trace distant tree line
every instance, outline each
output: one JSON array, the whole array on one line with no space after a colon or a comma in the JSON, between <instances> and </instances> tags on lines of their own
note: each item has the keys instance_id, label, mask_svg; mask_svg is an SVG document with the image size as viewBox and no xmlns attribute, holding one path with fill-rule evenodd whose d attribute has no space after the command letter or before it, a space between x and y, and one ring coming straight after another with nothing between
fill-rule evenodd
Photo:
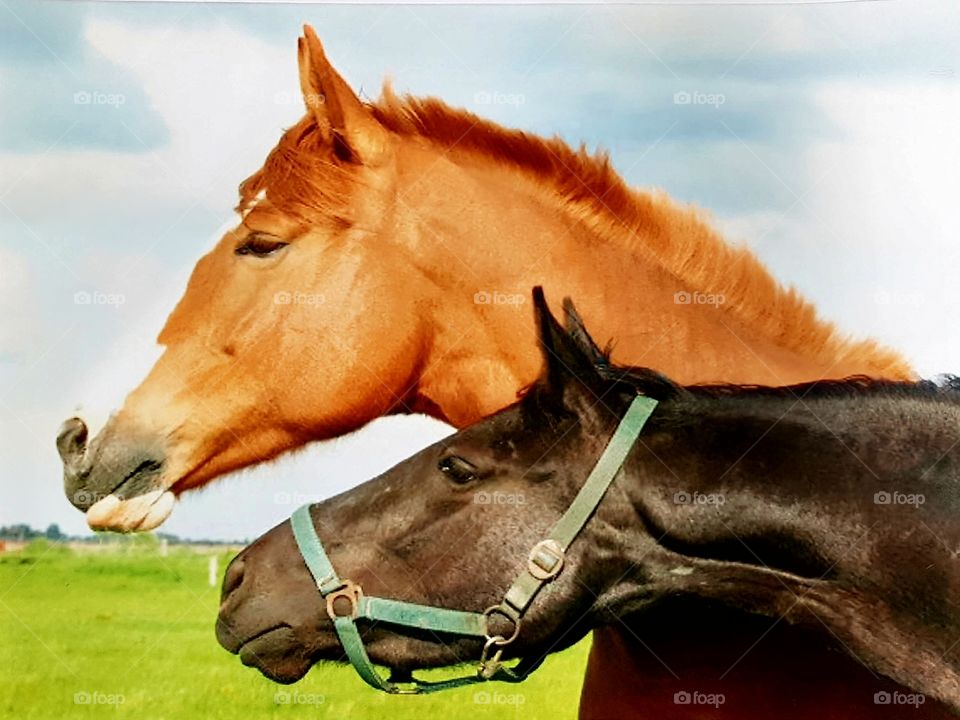
<instances>
[{"instance_id":1,"label":"distant tree line","mask_svg":"<svg viewBox=\"0 0 960 720\"><path fill-rule=\"evenodd\" d=\"M0 526L0 540L6 540L27 541L39 538L45 538L51 540L60 540L67 539L60 530L59 526L55 523L49 525L45 532L35 529L26 524L17 524L6 526Z\"/></svg>"},{"instance_id":2,"label":"distant tree line","mask_svg":"<svg viewBox=\"0 0 960 720\"><path fill-rule=\"evenodd\" d=\"M52 523L44 530L35 529L28 525L23 523L10 525L0 526L0 541L29 541L42 538L56 542L63 541L93 543L116 542L128 542L130 536L119 533L105 532L100 532L90 535L77 536L64 534L57 523ZM138 536L141 541L154 542L165 540L170 544L233 545L244 544L248 541L230 541L203 539L185 539L170 533L149 533Z\"/></svg>"}]
</instances>

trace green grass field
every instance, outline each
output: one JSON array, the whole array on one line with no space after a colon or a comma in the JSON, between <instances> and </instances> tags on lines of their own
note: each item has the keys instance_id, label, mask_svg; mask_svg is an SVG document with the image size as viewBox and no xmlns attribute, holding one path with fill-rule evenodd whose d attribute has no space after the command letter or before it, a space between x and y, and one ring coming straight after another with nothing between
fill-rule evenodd
<instances>
[{"instance_id":1,"label":"green grass field","mask_svg":"<svg viewBox=\"0 0 960 720\"><path fill-rule=\"evenodd\" d=\"M0 555L0 717L17 719L134 717L160 720L186 718L336 717L345 719L388 718L395 720L438 718L538 718L557 720L575 717L588 641L550 658L543 668L522 685L488 684L427 697L393 697L367 688L348 667L320 665L293 687L273 684L218 646L213 633L219 590L208 585L207 556L172 548L168 557L160 557L155 548L133 546L116 553L77 553L61 546L36 543L24 551ZM229 555L220 556L221 575Z\"/></svg>"}]
</instances>

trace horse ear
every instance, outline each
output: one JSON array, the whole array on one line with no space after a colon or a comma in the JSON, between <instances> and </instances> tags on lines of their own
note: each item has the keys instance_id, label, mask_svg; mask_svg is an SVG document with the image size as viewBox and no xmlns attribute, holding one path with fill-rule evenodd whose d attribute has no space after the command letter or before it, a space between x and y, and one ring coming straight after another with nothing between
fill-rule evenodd
<instances>
[{"instance_id":1,"label":"horse ear","mask_svg":"<svg viewBox=\"0 0 960 720\"><path fill-rule=\"evenodd\" d=\"M607 354L597 345L587 330L571 298L566 297L563 302L566 331L583 353L587 355L595 366L604 364L608 362Z\"/></svg>"},{"instance_id":2,"label":"horse ear","mask_svg":"<svg viewBox=\"0 0 960 720\"><path fill-rule=\"evenodd\" d=\"M308 113L312 113L324 137L350 159L369 165L376 165L384 160L389 150L389 133L372 115L359 98L328 61L318 37L310 25L304 25L304 37L298 39L298 59L301 90Z\"/></svg>"},{"instance_id":3,"label":"horse ear","mask_svg":"<svg viewBox=\"0 0 960 720\"><path fill-rule=\"evenodd\" d=\"M593 388L598 384L600 379L595 367L593 358L580 347L578 343L560 324L551 312L546 302L542 287L538 286L533 289L533 304L540 345L544 360L544 368L541 375L540 381L549 391L565 395L569 389Z\"/></svg>"}]
</instances>

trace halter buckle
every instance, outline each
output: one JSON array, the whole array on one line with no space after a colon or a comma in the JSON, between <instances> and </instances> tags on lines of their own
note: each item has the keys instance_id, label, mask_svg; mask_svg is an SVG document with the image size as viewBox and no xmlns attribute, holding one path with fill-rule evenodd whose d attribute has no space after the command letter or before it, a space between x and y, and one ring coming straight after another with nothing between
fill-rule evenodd
<instances>
[{"instance_id":1,"label":"halter buckle","mask_svg":"<svg viewBox=\"0 0 960 720\"><path fill-rule=\"evenodd\" d=\"M331 620L335 622L338 617L348 617L355 620L359 614L359 602L363 595L361 586L345 578L342 587L326 596L326 605L327 613ZM336 601L341 598L346 599L350 604L350 612L345 615L338 615L335 606Z\"/></svg>"},{"instance_id":2,"label":"halter buckle","mask_svg":"<svg viewBox=\"0 0 960 720\"><path fill-rule=\"evenodd\" d=\"M527 571L535 578L542 581L550 580L558 575L564 565L565 551L558 541L548 537L534 545L529 554L527 564Z\"/></svg>"}]
</instances>

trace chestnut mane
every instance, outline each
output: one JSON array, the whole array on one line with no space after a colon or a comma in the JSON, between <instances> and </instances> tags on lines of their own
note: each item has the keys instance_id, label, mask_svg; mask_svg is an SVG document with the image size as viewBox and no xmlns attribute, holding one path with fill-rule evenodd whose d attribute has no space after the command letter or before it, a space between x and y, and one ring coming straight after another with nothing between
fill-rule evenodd
<instances>
[{"instance_id":1,"label":"chestnut mane","mask_svg":"<svg viewBox=\"0 0 960 720\"><path fill-rule=\"evenodd\" d=\"M724 296L725 305L737 319L781 347L838 364L845 362L874 367L878 375L907 378L913 377L903 357L870 341L852 340L837 331L834 325L819 318L813 305L792 288L780 285L748 247L730 245L709 223L709 214L701 209L671 200L662 190L637 190L627 185L613 167L607 152L591 153L582 145L574 150L559 137L544 138L519 130L505 128L463 109L452 108L439 99L397 96L386 83L380 98L366 107L384 127L401 137L423 139L451 157L474 156L526 174L555 194L562 208L602 240L619 243L628 251L643 255L678 278L681 287ZM239 212L251 208L261 191L269 190L270 203L278 210L306 221L324 217L349 222L349 199L358 185L356 167L338 155L338 147L325 142L310 112L294 126L287 130L260 170L241 184Z\"/></svg>"}]
</instances>

